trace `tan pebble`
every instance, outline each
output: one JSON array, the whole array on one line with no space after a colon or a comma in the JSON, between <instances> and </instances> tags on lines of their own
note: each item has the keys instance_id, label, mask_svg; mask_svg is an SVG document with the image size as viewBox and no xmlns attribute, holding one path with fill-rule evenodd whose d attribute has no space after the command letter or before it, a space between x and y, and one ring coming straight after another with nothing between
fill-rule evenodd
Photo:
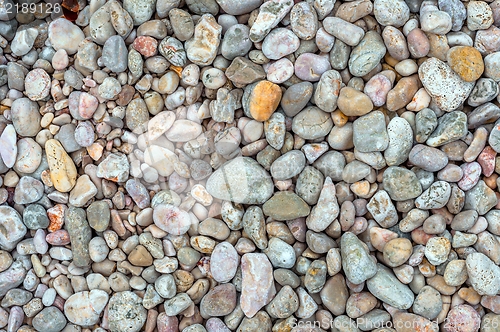
<instances>
[{"instance_id":1,"label":"tan pebble","mask_svg":"<svg viewBox=\"0 0 500 332\"><path fill-rule=\"evenodd\" d=\"M373 109L373 104L369 97L365 94L353 88L349 87L345 87L340 90L338 101L338 108L347 116L361 116L366 114Z\"/></svg>"},{"instance_id":2,"label":"tan pebble","mask_svg":"<svg viewBox=\"0 0 500 332\"><path fill-rule=\"evenodd\" d=\"M129 262L136 266L140 266L145 267L152 265L153 261L153 259L151 255L145 247L141 245L137 245L128 256L128 258Z\"/></svg>"}]
</instances>

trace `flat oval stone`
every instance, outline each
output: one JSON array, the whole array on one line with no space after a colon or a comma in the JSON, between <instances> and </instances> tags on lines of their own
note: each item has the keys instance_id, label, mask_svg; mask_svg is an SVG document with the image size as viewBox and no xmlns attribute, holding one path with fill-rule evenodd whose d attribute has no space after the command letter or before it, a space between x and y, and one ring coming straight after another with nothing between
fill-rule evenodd
<instances>
[{"instance_id":1,"label":"flat oval stone","mask_svg":"<svg viewBox=\"0 0 500 332\"><path fill-rule=\"evenodd\" d=\"M370 293L380 300L398 309L402 310L410 308L414 301L414 295L408 286L402 284L388 268L378 263L378 268L377 272L373 278L367 280L366 284Z\"/></svg>"},{"instance_id":2,"label":"flat oval stone","mask_svg":"<svg viewBox=\"0 0 500 332\"><path fill-rule=\"evenodd\" d=\"M273 184L269 175L255 160L247 157L238 157L223 165L212 174L207 181L206 188L209 193L213 196L220 199L245 204L262 204L267 201L273 192Z\"/></svg>"},{"instance_id":3,"label":"flat oval stone","mask_svg":"<svg viewBox=\"0 0 500 332\"><path fill-rule=\"evenodd\" d=\"M66 325L67 321L64 315L58 308L54 306L49 306L51 307L46 307L39 313L33 318L32 324L35 329L40 332L60 332Z\"/></svg>"},{"instance_id":4,"label":"flat oval stone","mask_svg":"<svg viewBox=\"0 0 500 332\"><path fill-rule=\"evenodd\" d=\"M358 45L352 50L348 64L351 74L359 77L364 76L374 69L380 62L380 61L384 56L386 52L386 48L381 36L376 31L368 31Z\"/></svg>"},{"instance_id":5,"label":"flat oval stone","mask_svg":"<svg viewBox=\"0 0 500 332\"><path fill-rule=\"evenodd\" d=\"M271 217L276 220L282 221L295 219L300 217L304 217L308 215L310 211L310 207L306 202L293 192L283 191L285 192L278 192L266 202L265 202L263 206L263 210L264 214Z\"/></svg>"},{"instance_id":6,"label":"flat oval stone","mask_svg":"<svg viewBox=\"0 0 500 332\"><path fill-rule=\"evenodd\" d=\"M436 172L440 170L445 167L448 163L448 158L446 154L440 150L435 148L430 147L422 144L416 144L412 149L409 154L409 159L410 163L425 170L429 172Z\"/></svg>"},{"instance_id":7,"label":"flat oval stone","mask_svg":"<svg viewBox=\"0 0 500 332\"><path fill-rule=\"evenodd\" d=\"M291 31L287 29L283 28L278 28L271 31L266 37L263 42L262 46L262 50L264 54L268 59L277 60L294 52L298 49L300 45L300 41L298 37Z\"/></svg>"},{"instance_id":8,"label":"flat oval stone","mask_svg":"<svg viewBox=\"0 0 500 332\"><path fill-rule=\"evenodd\" d=\"M239 257L236 251L232 245L228 242L222 242L217 244L212 252L210 266L212 275L215 280L221 283L228 282L235 276L238 266L239 261Z\"/></svg>"},{"instance_id":9,"label":"flat oval stone","mask_svg":"<svg viewBox=\"0 0 500 332\"><path fill-rule=\"evenodd\" d=\"M278 85L266 80L261 81L246 87L245 90L242 101L243 109L248 116L258 121L265 121L269 119L272 114L277 108L281 99L282 95L281 89Z\"/></svg>"},{"instance_id":10,"label":"flat oval stone","mask_svg":"<svg viewBox=\"0 0 500 332\"><path fill-rule=\"evenodd\" d=\"M311 107L307 107L299 113L293 118L292 125L292 131L304 139L316 139L322 137L324 137L329 134L333 126L333 122L329 114L314 106L309 106Z\"/></svg>"},{"instance_id":11,"label":"flat oval stone","mask_svg":"<svg viewBox=\"0 0 500 332\"><path fill-rule=\"evenodd\" d=\"M207 318L217 316L225 316L229 314L233 311L236 306L236 299L237 295L235 286L230 283L226 283L217 286L210 290L202 299L200 303L200 313L202 317Z\"/></svg>"}]
</instances>

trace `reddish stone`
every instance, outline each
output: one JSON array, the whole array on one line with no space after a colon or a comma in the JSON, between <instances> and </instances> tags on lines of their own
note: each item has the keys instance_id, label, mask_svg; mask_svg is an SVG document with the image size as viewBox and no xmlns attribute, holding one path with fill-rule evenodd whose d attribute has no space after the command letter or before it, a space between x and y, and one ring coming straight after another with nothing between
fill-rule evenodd
<instances>
[{"instance_id":1,"label":"reddish stone","mask_svg":"<svg viewBox=\"0 0 500 332\"><path fill-rule=\"evenodd\" d=\"M481 165L483 174L487 177L491 176L493 173L495 169L495 161L497 153L490 146L486 146L480 154L477 159L478 163Z\"/></svg>"},{"instance_id":2,"label":"reddish stone","mask_svg":"<svg viewBox=\"0 0 500 332\"><path fill-rule=\"evenodd\" d=\"M61 204L58 204L53 207L47 210L47 214L50 221L48 228L49 232L54 232L61 229L64 223L64 215L67 208L66 206Z\"/></svg>"},{"instance_id":3,"label":"reddish stone","mask_svg":"<svg viewBox=\"0 0 500 332\"><path fill-rule=\"evenodd\" d=\"M157 40L149 36L138 36L134 41L132 45L133 48L144 56L149 57L153 56L157 54L158 42Z\"/></svg>"},{"instance_id":4,"label":"reddish stone","mask_svg":"<svg viewBox=\"0 0 500 332\"><path fill-rule=\"evenodd\" d=\"M69 233L65 230L59 229L61 230L57 230L52 233L47 234L46 239L47 243L51 244L52 245L66 245L70 243L70 238Z\"/></svg>"}]
</instances>

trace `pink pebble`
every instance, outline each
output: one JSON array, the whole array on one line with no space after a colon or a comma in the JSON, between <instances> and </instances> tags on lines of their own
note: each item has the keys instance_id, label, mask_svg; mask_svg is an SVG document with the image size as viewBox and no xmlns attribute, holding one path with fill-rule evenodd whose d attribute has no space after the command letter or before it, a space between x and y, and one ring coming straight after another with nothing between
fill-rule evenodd
<instances>
[{"instance_id":1,"label":"pink pebble","mask_svg":"<svg viewBox=\"0 0 500 332\"><path fill-rule=\"evenodd\" d=\"M66 245L70 243L70 239L69 234L66 230L61 229L54 232L47 234L46 239L47 242L52 245Z\"/></svg>"},{"instance_id":2,"label":"pink pebble","mask_svg":"<svg viewBox=\"0 0 500 332\"><path fill-rule=\"evenodd\" d=\"M482 168L483 174L487 177L491 176L493 174L495 167L495 161L497 153L490 146L486 146L480 154L477 159L478 162Z\"/></svg>"},{"instance_id":3,"label":"pink pebble","mask_svg":"<svg viewBox=\"0 0 500 332\"><path fill-rule=\"evenodd\" d=\"M364 93L369 96L375 107L379 107L385 104L387 96L392 87L391 81L384 75L380 74L377 74L370 79L366 84L364 89Z\"/></svg>"},{"instance_id":4,"label":"pink pebble","mask_svg":"<svg viewBox=\"0 0 500 332\"><path fill-rule=\"evenodd\" d=\"M480 315L470 305L462 304L454 307L449 311L446 323L442 325L445 332L474 332L478 331L480 327L481 319Z\"/></svg>"},{"instance_id":5,"label":"pink pebble","mask_svg":"<svg viewBox=\"0 0 500 332\"><path fill-rule=\"evenodd\" d=\"M52 59L52 67L56 70L63 70L68 66L69 62L69 58L67 52L63 49L59 49L54 55Z\"/></svg>"},{"instance_id":6,"label":"pink pebble","mask_svg":"<svg viewBox=\"0 0 500 332\"><path fill-rule=\"evenodd\" d=\"M155 55L157 54L158 42L157 40L149 36L138 36L134 41L132 45L133 48L140 53L146 57L150 57Z\"/></svg>"},{"instance_id":7,"label":"pink pebble","mask_svg":"<svg viewBox=\"0 0 500 332\"><path fill-rule=\"evenodd\" d=\"M458 185L462 190L467 191L475 186L479 180L482 171L481 166L478 162L472 162L470 163L462 164L461 167L463 171L463 176L458 183Z\"/></svg>"}]
</instances>

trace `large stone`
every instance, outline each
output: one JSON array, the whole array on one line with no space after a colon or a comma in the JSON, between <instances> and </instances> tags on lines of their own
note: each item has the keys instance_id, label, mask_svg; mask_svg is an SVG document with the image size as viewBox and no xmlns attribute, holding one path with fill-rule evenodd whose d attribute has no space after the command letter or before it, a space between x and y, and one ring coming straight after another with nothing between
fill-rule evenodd
<instances>
[{"instance_id":1,"label":"large stone","mask_svg":"<svg viewBox=\"0 0 500 332\"><path fill-rule=\"evenodd\" d=\"M444 62L436 58L428 58L419 68L418 73L421 81L426 90L436 103L438 107L444 111L449 112L456 110L468 97L474 86L474 82L466 82Z\"/></svg>"},{"instance_id":2,"label":"large stone","mask_svg":"<svg viewBox=\"0 0 500 332\"><path fill-rule=\"evenodd\" d=\"M242 278L241 289L241 309L247 317L252 318L259 310L270 302L276 293L274 282L272 265L265 254L259 253L250 253L243 255L241 261Z\"/></svg>"},{"instance_id":3,"label":"large stone","mask_svg":"<svg viewBox=\"0 0 500 332\"><path fill-rule=\"evenodd\" d=\"M374 277L367 280L366 284L369 290L375 297L391 306L401 310L407 309L412 306L414 299L414 294L407 285L405 285L398 280L391 270L381 264L378 264L378 270Z\"/></svg>"},{"instance_id":4,"label":"large stone","mask_svg":"<svg viewBox=\"0 0 500 332\"><path fill-rule=\"evenodd\" d=\"M212 174L207 181L206 188L209 193L213 196L220 199L244 204L262 204L270 198L273 192L273 184L269 175L255 160L247 157L237 157L223 165Z\"/></svg>"},{"instance_id":5,"label":"large stone","mask_svg":"<svg viewBox=\"0 0 500 332\"><path fill-rule=\"evenodd\" d=\"M286 220L290 220L309 215L310 209L309 205L301 198L293 192L285 191L274 193L274 195L263 206L263 210L264 214L273 218L273 219L282 221Z\"/></svg>"}]
</instances>

